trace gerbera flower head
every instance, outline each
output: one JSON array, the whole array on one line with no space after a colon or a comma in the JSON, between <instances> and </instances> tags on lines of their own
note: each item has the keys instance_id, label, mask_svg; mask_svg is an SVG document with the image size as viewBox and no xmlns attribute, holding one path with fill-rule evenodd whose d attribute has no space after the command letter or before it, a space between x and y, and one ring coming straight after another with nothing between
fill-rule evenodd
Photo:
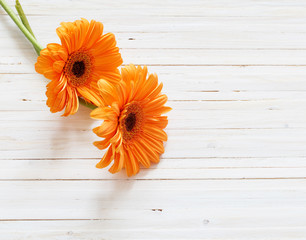
<instances>
[{"instance_id":1,"label":"gerbera flower head","mask_svg":"<svg viewBox=\"0 0 306 240\"><path fill-rule=\"evenodd\" d=\"M97 81L102 78L111 83L118 83L121 77L118 68L122 63L122 59L113 34L109 33L103 35L103 27L102 23L92 20L89 23L85 18L74 22L63 22L59 28L57 28L57 33L61 41L61 44L52 43L47 45L47 47L41 51L36 63L35 68L37 72L42 74L51 81L47 86L46 94L48 98L47 103L51 112L55 112L62 111L65 107L64 117L75 113L78 109L78 96L82 97L86 100L98 106L102 104L97 84Z\"/></svg>"},{"instance_id":2,"label":"gerbera flower head","mask_svg":"<svg viewBox=\"0 0 306 240\"><path fill-rule=\"evenodd\" d=\"M146 168L150 167L151 162L158 163L160 155L164 152L163 141L167 141L167 135L164 130L168 123L167 116L160 116L172 109L163 105L167 102L167 96L160 93L163 87L162 83L158 84L158 79L156 74L151 74L147 76L147 67L135 67L133 64L121 69L122 80L116 86L109 84L106 80L102 79L98 83L103 100L107 106L101 106L92 111L91 118L104 120L101 126L94 128L93 131L100 137L106 138L104 140L94 142L94 145L100 149L104 149L108 148L105 154L97 166L99 168L107 167L112 161L114 162L109 171L114 174L124 168L128 176L136 175L139 171L139 164L142 164Z\"/></svg>"}]
</instances>

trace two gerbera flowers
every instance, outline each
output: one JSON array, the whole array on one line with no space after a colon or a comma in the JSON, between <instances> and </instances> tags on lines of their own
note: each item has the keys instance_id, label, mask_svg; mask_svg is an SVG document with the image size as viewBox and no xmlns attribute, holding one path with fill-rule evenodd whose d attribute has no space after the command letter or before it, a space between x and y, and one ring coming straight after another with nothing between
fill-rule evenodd
<instances>
[{"instance_id":1,"label":"two gerbera flowers","mask_svg":"<svg viewBox=\"0 0 306 240\"><path fill-rule=\"evenodd\" d=\"M167 140L167 135L164 130L168 123L167 116L161 116L172 108L164 106L167 101L167 96L161 93L163 85L159 82L156 74L148 74L147 67L130 65L121 68L121 72L117 69L123 62L116 43L115 36L111 33L103 34L103 24L92 20L81 19L74 22L63 22L57 31L62 44L50 43L43 50L29 35L29 26L18 26L40 54L35 65L35 70L51 80L47 86L47 103L52 113L64 111L63 116L68 116L77 112L80 103L92 108L91 117L103 121L101 125L93 129L94 133L104 139L93 143L98 149L107 149L97 167L104 168L113 163L109 170L113 174L125 168L127 175L131 176L138 173L141 165L147 168L153 163L158 163L161 155L164 151L163 142ZM0 0L1 5L7 10L8 6ZM11 12L7 11L10 16L14 19ZM21 15L21 20L26 17Z\"/></svg>"}]
</instances>

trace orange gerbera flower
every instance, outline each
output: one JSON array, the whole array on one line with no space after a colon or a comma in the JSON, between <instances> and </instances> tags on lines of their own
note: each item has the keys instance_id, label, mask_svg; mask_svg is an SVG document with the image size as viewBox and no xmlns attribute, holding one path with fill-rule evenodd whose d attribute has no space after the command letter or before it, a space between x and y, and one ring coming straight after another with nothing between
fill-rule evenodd
<instances>
[{"instance_id":1,"label":"orange gerbera flower","mask_svg":"<svg viewBox=\"0 0 306 240\"><path fill-rule=\"evenodd\" d=\"M42 74L51 81L47 86L46 94L48 98L47 103L51 112L55 112L62 111L65 107L64 117L75 113L78 109L78 96L82 97L86 100L98 106L102 103L97 84L97 81L102 78L111 83L118 83L121 77L118 68L122 63L122 59L113 34L109 33L103 35L103 27L102 23L93 20L89 23L85 18L74 22L65 22L61 23L61 27L57 28L57 33L61 41L61 45L54 43L48 44L46 48L41 51L36 63L35 68L37 72Z\"/></svg>"},{"instance_id":2,"label":"orange gerbera flower","mask_svg":"<svg viewBox=\"0 0 306 240\"><path fill-rule=\"evenodd\" d=\"M101 160L97 165L98 168L103 168L109 165L113 161L115 162L109 170L111 173L115 173L125 168L128 176L132 176L139 172L139 163L148 168L151 162L158 163L160 154L164 152L163 141L167 141L167 135L163 130L168 124L167 116L160 116L172 109L163 105L167 102L167 96L160 93L162 88L162 83L158 84L158 79L156 74L150 74L147 79L147 68L136 67L133 65L121 69L122 80L119 84L115 86L102 79L98 83L103 99L108 106L102 106L92 111L91 117L95 119L100 119L104 120L101 126L94 128L93 131L100 137L106 138L102 141L93 142L100 149L105 149L110 146Z\"/></svg>"}]
</instances>

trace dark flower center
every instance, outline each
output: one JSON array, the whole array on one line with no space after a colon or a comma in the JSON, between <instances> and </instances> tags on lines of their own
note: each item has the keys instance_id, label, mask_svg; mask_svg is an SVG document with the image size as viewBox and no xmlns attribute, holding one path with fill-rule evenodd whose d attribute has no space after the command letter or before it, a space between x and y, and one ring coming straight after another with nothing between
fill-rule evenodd
<instances>
[{"instance_id":1,"label":"dark flower center","mask_svg":"<svg viewBox=\"0 0 306 240\"><path fill-rule=\"evenodd\" d=\"M125 126L127 131L131 131L134 127L136 123L136 114L134 113L129 113L128 117L125 120Z\"/></svg>"},{"instance_id":2,"label":"dark flower center","mask_svg":"<svg viewBox=\"0 0 306 240\"><path fill-rule=\"evenodd\" d=\"M74 63L72 69L72 73L77 77L81 77L85 72L85 65L83 61L77 61L75 62Z\"/></svg>"},{"instance_id":3,"label":"dark flower center","mask_svg":"<svg viewBox=\"0 0 306 240\"><path fill-rule=\"evenodd\" d=\"M143 111L143 107L140 102L133 101L124 106L124 107L121 111L119 118L120 123L119 127L122 134L123 142L126 144L138 138L139 135L143 132L144 118L145 116Z\"/></svg>"}]
</instances>

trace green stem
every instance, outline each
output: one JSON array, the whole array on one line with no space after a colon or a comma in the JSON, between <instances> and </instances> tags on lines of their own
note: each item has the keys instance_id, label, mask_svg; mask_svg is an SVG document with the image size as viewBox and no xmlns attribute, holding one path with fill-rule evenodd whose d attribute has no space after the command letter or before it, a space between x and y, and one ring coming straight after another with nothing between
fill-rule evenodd
<instances>
[{"instance_id":1,"label":"green stem","mask_svg":"<svg viewBox=\"0 0 306 240\"><path fill-rule=\"evenodd\" d=\"M97 108L97 106L88 102L87 102L82 98L79 97L79 102L80 104L93 110L93 109Z\"/></svg>"},{"instance_id":2,"label":"green stem","mask_svg":"<svg viewBox=\"0 0 306 240\"><path fill-rule=\"evenodd\" d=\"M31 28L27 18L19 1L20 0L16 0L16 4L15 7L21 20L23 24L28 30L35 39L37 38L35 37L33 32Z\"/></svg>"},{"instance_id":3,"label":"green stem","mask_svg":"<svg viewBox=\"0 0 306 240\"><path fill-rule=\"evenodd\" d=\"M36 38L31 28L27 18L19 1L20 0L16 0L16 4L15 7L21 20L23 24L35 39L36 39ZM41 49L39 49L35 46L34 45L35 50L39 56L40 50Z\"/></svg>"},{"instance_id":4,"label":"green stem","mask_svg":"<svg viewBox=\"0 0 306 240\"><path fill-rule=\"evenodd\" d=\"M4 0L0 0L0 4L15 23L27 38L32 44L36 51L39 56L40 52L43 48L38 42L35 37L27 19L18 0L16 0L16 8L22 21L19 20L17 16L7 4ZM87 102L83 99L79 97L79 103L91 109L94 109L98 107L96 105Z\"/></svg>"},{"instance_id":5,"label":"green stem","mask_svg":"<svg viewBox=\"0 0 306 240\"><path fill-rule=\"evenodd\" d=\"M17 16L7 4L4 0L0 0L0 4L7 13L19 28L30 42L31 42L39 56L39 53L43 48L37 41L33 36L23 24L19 19Z\"/></svg>"}]
</instances>

